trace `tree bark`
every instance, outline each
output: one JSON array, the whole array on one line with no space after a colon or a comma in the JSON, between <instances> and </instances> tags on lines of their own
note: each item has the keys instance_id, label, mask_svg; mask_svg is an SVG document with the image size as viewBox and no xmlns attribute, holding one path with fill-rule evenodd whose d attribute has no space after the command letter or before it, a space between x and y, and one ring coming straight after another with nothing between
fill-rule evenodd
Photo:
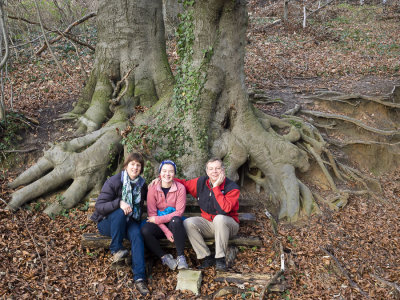
<instances>
[{"instance_id":1,"label":"tree bark","mask_svg":"<svg viewBox=\"0 0 400 300\"><path fill-rule=\"evenodd\" d=\"M246 1L237 0L196 1L193 6L188 6L188 23L193 24L193 44L188 36L187 44L192 46L186 50L187 57L183 61L181 70L174 81L166 56L161 0L104 1L100 3L98 14L98 39L94 69L77 105L69 115L78 118L78 133L87 133L87 135L50 149L38 163L14 181L12 187L33 183L15 192L9 205L15 209L24 203L59 186L69 180L73 180L62 201L46 211L53 213L59 211L63 206L70 207L80 199L103 183L107 165L111 158L109 148L113 149L112 153L118 152L119 137L114 128L124 129L127 121L135 112L135 105L153 106L143 114L138 114L130 126L132 135L143 132L142 145L136 144L136 150L142 150L148 160L156 164L162 150L174 143L171 137L154 135L154 131L161 127L174 128L183 128L183 135L191 138L182 142L186 154L176 156L186 178L190 178L204 174L204 164L210 156L221 158L225 163L227 176L234 180L239 180L238 169L244 165L251 165L259 170L259 176L253 176L249 170L248 176L263 187L266 199L275 205L277 217L294 221L304 215L310 215L314 207L312 195L308 188L297 179L295 169L306 171L309 166L306 153L293 144L300 138L300 133L297 138L279 135L273 128L273 122L294 129L289 123L275 121L257 110L249 103L244 81L244 57L247 20ZM116 84L131 70L123 96L118 104L110 107L109 101L115 93ZM85 177L87 188L82 189L81 173L92 174L91 178ZM188 87L193 97L184 97ZM71 145L76 144L81 146L70 150ZM195 81L190 75L194 73L198 74ZM153 135L149 134L149 128L153 128ZM178 104L183 94L183 104ZM154 146L146 148L149 142ZM51 169L51 173L44 175Z\"/></svg>"}]
</instances>

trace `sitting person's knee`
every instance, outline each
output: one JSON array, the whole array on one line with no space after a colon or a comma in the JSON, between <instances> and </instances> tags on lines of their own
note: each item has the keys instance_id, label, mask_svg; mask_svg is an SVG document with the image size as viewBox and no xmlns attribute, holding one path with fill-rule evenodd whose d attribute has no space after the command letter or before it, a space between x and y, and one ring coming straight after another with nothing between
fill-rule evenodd
<instances>
[{"instance_id":1,"label":"sitting person's knee","mask_svg":"<svg viewBox=\"0 0 400 300\"><path fill-rule=\"evenodd\" d=\"M113 212L106 217L109 218L114 221L126 221L126 216L121 208L118 208Z\"/></svg>"},{"instance_id":2,"label":"sitting person's knee","mask_svg":"<svg viewBox=\"0 0 400 300\"><path fill-rule=\"evenodd\" d=\"M213 223L223 224L227 223L227 217L224 215L216 215L213 220Z\"/></svg>"},{"instance_id":3,"label":"sitting person's knee","mask_svg":"<svg viewBox=\"0 0 400 300\"><path fill-rule=\"evenodd\" d=\"M191 218L188 218L184 220L183 223L183 224L185 228L191 228L196 227L196 225Z\"/></svg>"},{"instance_id":4,"label":"sitting person's knee","mask_svg":"<svg viewBox=\"0 0 400 300\"><path fill-rule=\"evenodd\" d=\"M143 225L140 230L142 235L145 236L150 234L150 229L147 223Z\"/></svg>"},{"instance_id":5,"label":"sitting person's knee","mask_svg":"<svg viewBox=\"0 0 400 300\"><path fill-rule=\"evenodd\" d=\"M172 218L171 221L173 223L178 224L182 224L183 222L181 217L177 216L176 216Z\"/></svg>"}]
</instances>

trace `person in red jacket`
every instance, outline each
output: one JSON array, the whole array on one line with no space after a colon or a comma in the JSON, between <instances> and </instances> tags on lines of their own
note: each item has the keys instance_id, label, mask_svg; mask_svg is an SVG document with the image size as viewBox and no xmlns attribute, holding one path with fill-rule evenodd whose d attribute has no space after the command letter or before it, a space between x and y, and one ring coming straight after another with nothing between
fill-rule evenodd
<instances>
[{"instance_id":1,"label":"person in red jacket","mask_svg":"<svg viewBox=\"0 0 400 300\"><path fill-rule=\"evenodd\" d=\"M227 270L225 258L229 238L237 233L239 229L239 222L238 215L240 190L238 185L230 179L226 178L223 163L220 159L212 158L206 164L206 170L207 176L203 176L189 180L175 179L184 185L187 192L197 199L199 205L201 210L201 217L192 217L188 218L184 221L184 225L187 235L196 254L198 259L203 261L200 266L201 269L216 265L216 270ZM215 238L215 256L212 255L203 238Z\"/></svg>"}]
</instances>

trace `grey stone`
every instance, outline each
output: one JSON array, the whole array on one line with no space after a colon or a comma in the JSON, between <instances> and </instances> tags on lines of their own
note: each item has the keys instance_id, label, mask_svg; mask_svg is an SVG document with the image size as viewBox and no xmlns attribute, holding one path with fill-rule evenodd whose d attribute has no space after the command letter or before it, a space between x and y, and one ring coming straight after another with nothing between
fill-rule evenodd
<instances>
[{"instance_id":1,"label":"grey stone","mask_svg":"<svg viewBox=\"0 0 400 300\"><path fill-rule=\"evenodd\" d=\"M188 269L184 270L180 270L177 277L177 283L176 290L187 290L192 291L195 295L199 295L200 293L200 288L202 279L202 275L201 271L197 270L193 270Z\"/></svg>"}]
</instances>

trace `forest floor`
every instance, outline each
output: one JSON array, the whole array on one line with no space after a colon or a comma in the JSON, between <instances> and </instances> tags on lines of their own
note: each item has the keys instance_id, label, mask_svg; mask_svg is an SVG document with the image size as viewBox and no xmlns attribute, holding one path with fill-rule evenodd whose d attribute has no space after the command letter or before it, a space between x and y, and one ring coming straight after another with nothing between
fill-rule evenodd
<instances>
[{"instance_id":1,"label":"forest floor","mask_svg":"<svg viewBox=\"0 0 400 300\"><path fill-rule=\"evenodd\" d=\"M0 176L0 299L133 299L139 296L132 284L130 268L114 269L110 267L110 252L103 250L80 249L81 233L96 231L95 225L87 220L87 203L52 218L41 213L50 198L57 198L57 193L37 200L14 213L5 209L11 192L6 184L37 160L50 142L58 142L70 139L73 133L72 123L57 121L59 114L69 111L78 97L84 82L83 72L89 74L93 53L82 54L79 65L76 54L59 45L56 51L68 75L59 74L49 54L37 58L21 55L9 71L14 93L12 108L30 117L23 134L18 126L12 135L4 136L0 143L0 151L11 146L27 152L2 153ZM239 233L256 235L262 238L263 246L259 248L241 247L231 271L275 274L281 267L279 244L283 245L286 269L280 279L284 291L268 293L268 299L364 299L368 296L372 299L400 299L400 170L395 169L377 177L382 187L383 194L380 201L368 196L350 196L348 204L338 211L332 211L323 203L318 203L322 211L300 224L279 223L275 235L262 206L256 207L257 224L241 228ZM271 99L279 100L274 103L262 105L264 111L277 116L299 102L300 96L323 90L330 90L369 95L389 94L394 85L400 85L400 21L398 9L383 11L382 7L339 4L324 10L309 22L309 27L303 29L298 23L270 25L280 13L281 5L264 6L255 1L249 1L249 23L247 52L245 61L246 83L250 91L261 91ZM214 282L215 268L204 270L200 296L175 291L177 273L168 271L159 261L153 266L149 281L153 299L211 299L215 292L230 284ZM257 298L263 287L249 282L225 297L235 299ZM301 21L300 8L293 3L290 13L291 19ZM197 262L193 250L187 249L189 267L197 267ZM169 54L172 61L175 55L171 41ZM6 85L5 95L11 94L10 87ZM249 192L246 197L261 198ZM6 106L12 107L9 98Z\"/></svg>"}]
</instances>

